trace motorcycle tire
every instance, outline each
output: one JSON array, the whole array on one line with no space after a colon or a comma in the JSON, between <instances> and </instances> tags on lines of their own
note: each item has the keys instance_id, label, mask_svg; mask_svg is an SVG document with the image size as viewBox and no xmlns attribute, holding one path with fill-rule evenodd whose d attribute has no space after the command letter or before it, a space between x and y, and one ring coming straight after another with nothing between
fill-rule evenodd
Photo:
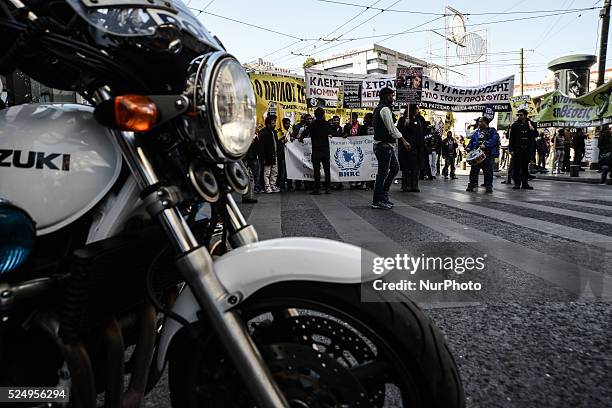
<instances>
[{"instance_id":1,"label":"motorcycle tire","mask_svg":"<svg viewBox=\"0 0 612 408\"><path fill-rule=\"evenodd\" d=\"M261 290L239 306L241 315L248 326L254 341L291 407L352 407L356 406L387 407L464 408L464 394L457 366L442 334L416 304L404 298L397 302L361 302L361 286L312 282L288 282L272 285ZM196 324L197 330L182 330L173 341L169 359L169 387L173 407L241 407L254 406L236 370L228 359L221 341L201 322Z\"/></svg>"}]
</instances>

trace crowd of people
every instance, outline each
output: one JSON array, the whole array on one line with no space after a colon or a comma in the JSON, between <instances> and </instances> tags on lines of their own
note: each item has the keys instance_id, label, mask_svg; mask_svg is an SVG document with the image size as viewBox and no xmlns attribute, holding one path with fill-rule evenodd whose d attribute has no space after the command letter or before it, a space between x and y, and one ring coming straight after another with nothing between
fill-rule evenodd
<instances>
[{"instance_id":1,"label":"crowd of people","mask_svg":"<svg viewBox=\"0 0 612 408\"><path fill-rule=\"evenodd\" d=\"M264 128L260 129L244 159L250 178L250 186L242 201L248 203L257 202L256 193L278 193L283 191L310 190L313 195L328 194L334 189L344 189L343 183L331 183L329 138L373 135L374 150L378 163L378 171L375 181L349 182L349 189L373 190L372 208L389 209L394 205L389 199L389 188L401 171L401 192L419 192L419 180L434 180L440 174L446 179L457 179L455 169L471 155L469 180L466 191L473 192L479 187L478 177L481 170L484 176L485 193L493 193L493 176L495 169L507 169L507 179L501 183L514 184L514 189L534 189L529 183L534 171L545 171L548 158L554 152L553 172L558 175L569 171L571 163L580 165L585 154L587 135L581 130L559 129L552 139L548 133L538 132L536 124L529 119L527 111L521 110L511 128L500 137L496 129L489 126L491 118L485 115L476 120L468 137L454 137L452 131L447 131L445 135L423 117L417 105L408 105L397 121L393 113L394 91L388 87L380 90L380 103L372 113L367 113L361 123L357 113L352 113L349 123L342 125L339 115L326 120L324 108L317 108L312 115L303 113L298 123L293 123L287 118L282 119L282 129L276 129L277 117L273 114L266 116ZM287 176L285 154L286 144L296 140L302 142L307 138L311 139L314 181L290 180ZM607 125L600 129L599 146L602 168L602 183L610 172L610 159L612 147L611 133ZM570 162L570 149L575 153ZM324 174L321 181L321 166Z\"/></svg>"}]
</instances>

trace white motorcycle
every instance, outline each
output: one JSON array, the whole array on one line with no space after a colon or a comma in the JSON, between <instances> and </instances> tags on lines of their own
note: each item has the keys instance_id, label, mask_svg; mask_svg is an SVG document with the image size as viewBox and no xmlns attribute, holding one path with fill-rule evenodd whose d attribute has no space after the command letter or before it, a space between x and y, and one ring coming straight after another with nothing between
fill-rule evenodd
<instances>
[{"instance_id":1,"label":"white motorcycle","mask_svg":"<svg viewBox=\"0 0 612 408\"><path fill-rule=\"evenodd\" d=\"M360 272L374 255L349 244L314 238L285 238L259 242L254 228L248 225L230 193L244 193L249 181L241 161L255 133L255 97L245 70L202 25L182 2L163 0L66 0L50 1L0 0L0 72L6 74L18 69L49 87L78 91L92 106L53 103L13 106L0 112L0 386L52 388L69 390L69 399L53 401L56 406L93 407L103 398L106 407L137 407L168 365L171 397L174 407L383 407L461 407L464 403L458 370L441 334L413 302L361 302L369 275ZM212 215L200 221L195 216L203 203L211 204ZM123 386L125 375L131 374L128 387Z\"/></svg>"}]
</instances>

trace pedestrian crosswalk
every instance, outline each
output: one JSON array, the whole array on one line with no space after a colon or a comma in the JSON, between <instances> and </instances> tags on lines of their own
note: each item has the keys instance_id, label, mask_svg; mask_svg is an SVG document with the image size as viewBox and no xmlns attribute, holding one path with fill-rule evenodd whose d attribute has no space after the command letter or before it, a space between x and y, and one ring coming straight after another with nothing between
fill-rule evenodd
<instances>
[{"instance_id":1,"label":"pedestrian crosswalk","mask_svg":"<svg viewBox=\"0 0 612 408\"><path fill-rule=\"evenodd\" d=\"M515 274L518 281L534 279L538 282L527 283L523 290L531 284L538 288L552 286L567 293L569 299L612 298L612 269L608 261L612 256L612 217L605 215L605 209L612 210L612 197L607 186L582 185L578 186L555 182L538 182L534 191L514 191L508 188L498 188L493 196L465 192L462 184L441 181L425 183L420 194L392 191L391 198L396 204L392 211L370 209L371 192L357 191L340 191L329 195L313 196L300 192L259 196L260 202L252 207L248 219L257 229L261 239L300 235L335 239L365 247L372 245L385 248L389 253L405 253L425 244L437 242L458 242L485 251L496 261L511 269L506 275ZM504 291L501 282L491 282L495 290ZM598 210L599 214L580 210ZM554 207L546 202L559 203Z\"/></svg>"}]
</instances>

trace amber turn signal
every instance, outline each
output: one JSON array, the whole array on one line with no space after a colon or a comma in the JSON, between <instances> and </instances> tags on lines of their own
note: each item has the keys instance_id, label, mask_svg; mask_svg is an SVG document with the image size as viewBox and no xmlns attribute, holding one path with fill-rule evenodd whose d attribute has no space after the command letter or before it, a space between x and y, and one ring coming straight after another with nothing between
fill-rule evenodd
<instances>
[{"instance_id":1,"label":"amber turn signal","mask_svg":"<svg viewBox=\"0 0 612 408\"><path fill-rule=\"evenodd\" d=\"M154 102L148 97L140 95L124 95L116 97L114 102L115 120L117 127L123 130L137 132L146 132L151 130L158 121L158 109Z\"/></svg>"}]
</instances>

